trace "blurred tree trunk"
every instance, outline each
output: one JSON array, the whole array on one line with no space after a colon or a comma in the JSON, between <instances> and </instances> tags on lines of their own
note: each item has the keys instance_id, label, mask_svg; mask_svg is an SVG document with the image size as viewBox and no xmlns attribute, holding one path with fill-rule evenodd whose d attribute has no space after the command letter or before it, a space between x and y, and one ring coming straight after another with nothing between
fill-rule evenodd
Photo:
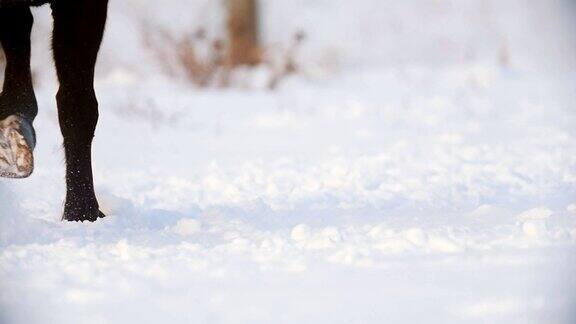
<instances>
[{"instance_id":1,"label":"blurred tree trunk","mask_svg":"<svg viewBox=\"0 0 576 324\"><path fill-rule=\"evenodd\" d=\"M228 0L228 21L227 25L229 45L228 57L228 61L232 66L245 65L257 65L260 61L260 49L258 37L258 7L257 0Z\"/></svg>"}]
</instances>

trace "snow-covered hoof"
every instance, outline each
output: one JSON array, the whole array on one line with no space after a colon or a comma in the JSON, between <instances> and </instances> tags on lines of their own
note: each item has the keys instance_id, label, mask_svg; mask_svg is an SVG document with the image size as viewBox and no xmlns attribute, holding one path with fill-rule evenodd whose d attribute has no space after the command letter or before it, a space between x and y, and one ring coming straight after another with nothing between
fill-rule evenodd
<instances>
[{"instance_id":1,"label":"snow-covered hoof","mask_svg":"<svg viewBox=\"0 0 576 324\"><path fill-rule=\"evenodd\" d=\"M34 166L33 155L33 150L35 146L35 137L34 130L31 123L23 117L16 115L12 115L0 121L0 177L15 178L27 178L33 171Z\"/></svg>"},{"instance_id":2,"label":"snow-covered hoof","mask_svg":"<svg viewBox=\"0 0 576 324\"><path fill-rule=\"evenodd\" d=\"M80 222L88 221L93 222L100 218L106 217L99 209L98 203L93 193L87 192L82 192L82 188L78 190L73 190L67 193L62 220Z\"/></svg>"},{"instance_id":3,"label":"snow-covered hoof","mask_svg":"<svg viewBox=\"0 0 576 324\"><path fill-rule=\"evenodd\" d=\"M86 206L79 206L78 208L70 207L65 207L63 216L63 220L69 221L82 222L87 221L91 222L95 222L99 218L103 218L106 216L97 207L93 208Z\"/></svg>"}]
</instances>

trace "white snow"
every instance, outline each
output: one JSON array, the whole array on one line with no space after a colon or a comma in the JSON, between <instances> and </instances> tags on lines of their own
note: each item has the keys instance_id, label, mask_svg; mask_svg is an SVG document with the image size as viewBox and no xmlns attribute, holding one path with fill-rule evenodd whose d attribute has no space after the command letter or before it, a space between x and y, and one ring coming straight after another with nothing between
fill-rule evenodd
<instances>
[{"instance_id":1,"label":"white snow","mask_svg":"<svg viewBox=\"0 0 576 324\"><path fill-rule=\"evenodd\" d=\"M219 3L199 0L162 2L140 1L112 2L109 29L101 53L96 84L100 105L100 118L94 144L94 170L98 199L107 217L91 225L60 222L64 189L64 165L54 97L56 86L48 54L35 50L40 113L34 124L38 135L35 172L29 180L0 180L0 323L424 323L573 323L576 319L576 112L575 42L566 21L576 13L570 1L322 1L264 1L266 39L284 41L299 27L309 35L301 57L305 71L284 81L276 91L268 91L259 86L224 89L198 89L161 73L160 63L142 48L139 21L143 18L177 32L203 25L215 35L222 20ZM47 47L49 11L45 7L36 11L35 48ZM501 37L507 38L510 61L508 65L498 59ZM340 66L327 68L324 59L334 54Z\"/></svg>"}]
</instances>

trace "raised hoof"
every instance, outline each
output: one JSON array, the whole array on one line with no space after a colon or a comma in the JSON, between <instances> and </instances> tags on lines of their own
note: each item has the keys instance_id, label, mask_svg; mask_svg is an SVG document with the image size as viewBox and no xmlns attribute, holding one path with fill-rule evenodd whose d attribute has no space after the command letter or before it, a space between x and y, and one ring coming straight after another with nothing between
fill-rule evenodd
<instances>
[{"instance_id":1,"label":"raised hoof","mask_svg":"<svg viewBox=\"0 0 576 324\"><path fill-rule=\"evenodd\" d=\"M78 210L65 209L62 219L67 221L82 222L87 221L91 222L95 222L99 218L103 218L106 216L97 208L95 209L91 209L82 211Z\"/></svg>"},{"instance_id":2,"label":"raised hoof","mask_svg":"<svg viewBox=\"0 0 576 324\"><path fill-rule=\"evenodd\" d=\"M30 122L18 115L12 115L0 121L0 177L15 178L27 178L34 170L33 151L35 144L35 139L34 130Z\"/></svg>"}]
</instances>

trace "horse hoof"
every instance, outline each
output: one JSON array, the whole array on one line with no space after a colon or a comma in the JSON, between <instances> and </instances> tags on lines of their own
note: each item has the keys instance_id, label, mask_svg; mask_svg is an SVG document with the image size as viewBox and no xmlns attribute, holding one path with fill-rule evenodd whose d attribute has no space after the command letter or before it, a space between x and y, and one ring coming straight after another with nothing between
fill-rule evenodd
<instances>
[{"instance_id":1,"label":"horse hoof","mask_svg":"<svg viewBox=\"0 0 576 324\"><path fill-rule=\"evenodd\" d=\"M105 214L100 211L98 207L94 208L86 208L86 205L79 208L75 208L71 207L65 208L62 219L66 221L82 222L86 221L93 222L100 218L104 218Z\"/></svg>"},{"instance_id":2,"label":"horse hoof","mask_svg":"<svg viewBox=\"0 0 576 324\"><path fill-rule=\"evenodd\" d=\"M18 115L12 115L0 121L0 177L15 178L26 178L33 172L34 164L32 152L35 146L35 137L34 130L31 123L24 118Z\"/></svg>"}]
</instances>

